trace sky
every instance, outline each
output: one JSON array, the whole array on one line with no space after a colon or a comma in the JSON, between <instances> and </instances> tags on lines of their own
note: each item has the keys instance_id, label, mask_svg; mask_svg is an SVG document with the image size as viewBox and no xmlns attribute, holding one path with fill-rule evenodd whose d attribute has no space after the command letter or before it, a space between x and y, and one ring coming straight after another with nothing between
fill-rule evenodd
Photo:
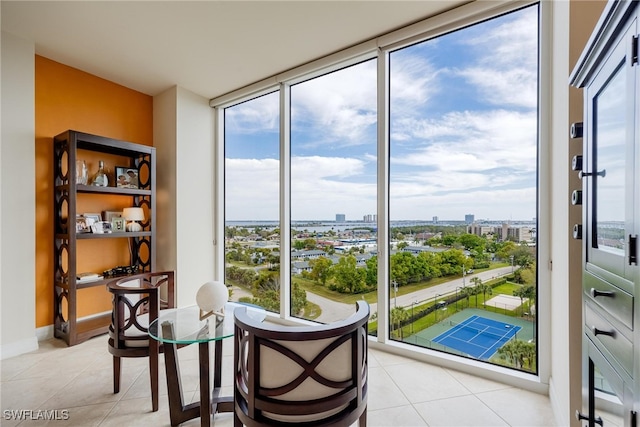
<instances>
[{"instance_id":1,"label":"sky","mask_svg":"<svg viewBox=\"0 0 640 427\"><path fill-rule=\"evenodd\" d=\"M430 220L435 216L442 220L464 220L465 214L474 214L476 219L503 220L532 220L536 215L538 37L537 5L390 53L390 76L389 195L391 220ZM293 220L334 220L336 214L345 214L347 220L361 220L364 215L376 213L377 143L376 58L296 85L291 87L291 214ZM280 151L279 146L279 94L275 92L225 109L225 190L226 220L276 220L278 216Z\"/></svg>"}]
</instances>

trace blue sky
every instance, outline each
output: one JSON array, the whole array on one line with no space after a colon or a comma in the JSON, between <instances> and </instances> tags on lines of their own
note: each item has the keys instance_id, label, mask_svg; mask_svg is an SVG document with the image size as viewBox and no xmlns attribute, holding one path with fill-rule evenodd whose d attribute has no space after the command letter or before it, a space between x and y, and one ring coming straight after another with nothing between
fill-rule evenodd
<instances>
[{"instance_id":1,"label":"blue sky","mask_svg":"<svg viewBox=\"0 0 640 427\"><path fill-rule=\"evenodd\" d=\"M530 220L536 216L537 60L537 7L530 8L393 52L390 56L391 121L390 126L390 203L392 220L429 219L434 217L463 220L466 213L475 214L476 218ZM336 213L344 213L348 220L357 220L376 211L376 122L376 59L292 86L291 92L292 123L291 136L291 219L333 220ZM278 219L279 120L277 92L227 109L225 114L226 200L226 220Z\"/></svg>"}]
</instances>

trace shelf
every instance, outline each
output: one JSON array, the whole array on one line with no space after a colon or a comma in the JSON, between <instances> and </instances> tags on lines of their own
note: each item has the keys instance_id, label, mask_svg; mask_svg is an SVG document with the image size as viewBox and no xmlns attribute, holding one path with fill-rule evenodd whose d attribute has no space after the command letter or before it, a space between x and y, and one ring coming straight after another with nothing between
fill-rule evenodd
<instances>
[{"instance_id":1,"label":"shelf","mask_svg":"<svg viewBox=\"0 0 640 427\"><path fill-rule=\"evenodd\" d=\"M126 239L129 244L128 259L123 263L140 266L139 273L153 271L155 264L155 228L156 164L154 147L69 130L54 137L53 155L54 159L53 190L55 211L54 224L55 235L54 284L55 300L54 307L54 335L65 340L68 345L74 345L97 335L107 332L110 321L110 313L80 320L76 317L79 301L78 290L105 287L109 282L132 276L126 275L105 277L98 280L77 282L75 272L85 271L86 256L81 256L88 245L78 241L98 241L105 265L116 264L116 260L124 254L120 246ZM146 220L142 222L143 231L131 232L120 231L108 233L77 233L73 217L79 213L78 199L89 200L92 205L107 208L114 206L112 195L123 199L120 204L133 205L146 208ZM117 161L121 164L142 170L144 179L140 183L141 188L101 187L76 183L76 162L79 151L101 153L125 157ZM62 307L67 302L69 317L63 316ZM121 239L108 245L100 239Z\"/></svg>"},{"instance_id":2,"label":"shelf","mask_svg":"<svg viewBox=\"0 0 640 427\"><path fill-rule=\"evenodd\" d=\"M77 329L76 334L77 343L80 343L98 335L102 335L108 333L110 322L111 324L111 313L106 313L86 319L78 320L76 324Z\"/></svg>"},{"instance_id":3,"label":"shelf","mask_svg":"<svg viewBox=\"0 0 640 427\"><path fill-rule=\"evenodd\" d=\"M79 193L108 194L117 195L144 196L151 195L151 190L137 189L128 188L110 187L101 187L97 186L85 185L78 184L76 187L76 191Z\"/></svg>"},{"instance_id":4,"label":"shelf","mask_svg":"<svg viewBox=\"0 0 640 427\"><path fill-rule=\"evenodd\" d=\"M146 237L152 236L152 231L142 231L140 232L126 232L104 233L77 233L75 237L79 240L88 239L100 239L123 238Z\"/></svg>"}]
</instances>

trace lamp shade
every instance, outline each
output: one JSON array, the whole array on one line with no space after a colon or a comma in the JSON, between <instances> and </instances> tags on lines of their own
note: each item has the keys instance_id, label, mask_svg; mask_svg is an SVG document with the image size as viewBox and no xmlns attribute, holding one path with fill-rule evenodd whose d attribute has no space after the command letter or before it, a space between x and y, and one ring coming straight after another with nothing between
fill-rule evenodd
<instances>
[{"instance_id":1,"label":"lamp shade","mask_svg":"<svg viewBox=\"0 0 640 427\"><path fill-rule=\"evenodd\" d=\"M122 214L125 219L131 221L144 221L145 218L143 209L139 207L130 207L128 208L124 208Z\"/></svg>"},{"instance_id":2,"label":"lamp shade","mask_svg":"<svg viewBox=\"0 0 640 427\"><path fill-rule=\"evenodd\" d=\"M202 285L198 290L196 296L196 302L198 306L203 312L208 313L214 312L215 313L221 313L228 300L229 293L225 283L214 281L209 281Z\"/></svg>"}]
</instances>

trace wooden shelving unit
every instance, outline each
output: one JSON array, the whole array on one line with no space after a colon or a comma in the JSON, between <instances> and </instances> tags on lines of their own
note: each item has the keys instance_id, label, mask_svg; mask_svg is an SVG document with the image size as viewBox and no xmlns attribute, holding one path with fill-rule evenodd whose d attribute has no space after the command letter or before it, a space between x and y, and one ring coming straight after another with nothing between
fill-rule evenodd
<instances>
[{"instance_id":1,"label":"wooden shelving unit","mask_svg":"<svg viewBox=\"0 0 640 427\"><path fill-rule=\"evenodd\" d=\"M78 273L84 271L79 260L82 249L78 242L90 240L129 239L130 249L130 265L138 265L138 272L151 272L155 265L155 181L156 175L155 148L129 142L68 130L54 138L54 261L54 336L63 339L70 346L80 343L94 336L106 333L110 322L110 313L103 313L78 319L78 293L83 290L105 285L113 277L80 283L76 280ZM116 232L105 234L83 233L76 231L76 218L79 213L78 202L82 197L125 197L127 205L142 207L146 213L141 232ZM122 166L139 170L139 188L100 187L80 184L76 182L76 162L79 150L113 156L126 160ZM102 256L108 259L109 254L105 252ZM105 202L104 210L111 207Z\"/></svg>"}]
</instances>

